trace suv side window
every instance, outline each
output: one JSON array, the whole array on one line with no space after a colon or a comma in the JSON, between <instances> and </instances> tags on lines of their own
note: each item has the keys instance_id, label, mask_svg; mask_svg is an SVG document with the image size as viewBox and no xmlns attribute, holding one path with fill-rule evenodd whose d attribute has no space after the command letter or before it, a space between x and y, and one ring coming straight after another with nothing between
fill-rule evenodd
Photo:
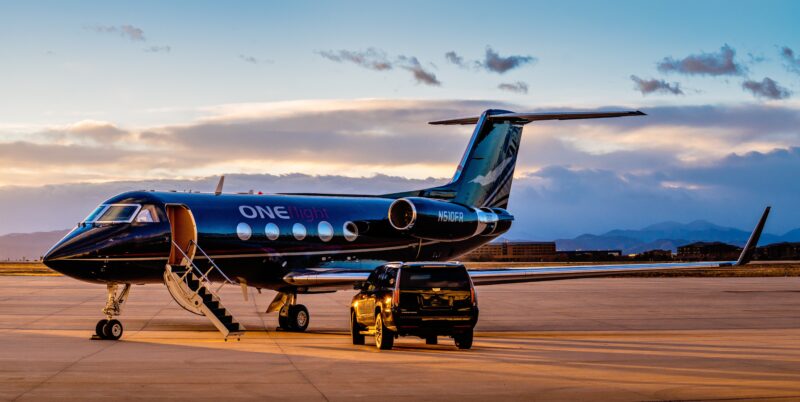
<instances>
[{"instance_id":1,"label":"suv side window","mask_svg":"<svg viewBox=\"0 0 800 402\"><path fill-rule=\"evenodd\" d=\"M384 272L384 268L379 268L372 272L367 279L366 283L367 285L366 292L373 292L376 290L380 275Z\"/></svg>"},{"instance_id":2,"label":"suv side window","mask_svg":"<svg viewBox=\"0 0 800 402\"><path fill-rule=\"evenodd\" d=\"M397 269L383 269L379 274L377 278L377 288L380 290L390 290L394 288L397 273Z\"/></svg>"}]
</instances>

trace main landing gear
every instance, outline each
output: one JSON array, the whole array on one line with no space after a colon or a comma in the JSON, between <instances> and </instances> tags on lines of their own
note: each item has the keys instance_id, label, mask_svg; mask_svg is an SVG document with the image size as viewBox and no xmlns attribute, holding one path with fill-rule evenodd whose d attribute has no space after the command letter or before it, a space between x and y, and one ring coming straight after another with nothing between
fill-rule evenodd
<instances>
[{"instance_id":1,"label":"main landing gear","mask_svg":"<svg viewBox=\"0 0 800 402\"><path fill-rule=\"evenodd\" d=\"M118 293L119 284L107 284L107 288L108 296L106 305L102 312L108 318L100 320L96 325L95 332L91 339L113 340L117 340L123 335L123 327L120 321L114 319L114 316L119 316L123 306L127 299L131 286L130 284L125 284L124 288Z\"/></svg>"},{"instance_id":2,"label":"main landing gear","mask_svg":"<svg viewBox=\"0 0 800 402\"><path fill-rule=\"evenodd\" d=\"M306 330L310 321L310 315L307 308L301 304L296 304L297 297L296 293L280 292L275 297L268 308L267 313L278 311L278 318L279 328L286 331L298 332L302 332Z\"/></svg>"}]
</instances>

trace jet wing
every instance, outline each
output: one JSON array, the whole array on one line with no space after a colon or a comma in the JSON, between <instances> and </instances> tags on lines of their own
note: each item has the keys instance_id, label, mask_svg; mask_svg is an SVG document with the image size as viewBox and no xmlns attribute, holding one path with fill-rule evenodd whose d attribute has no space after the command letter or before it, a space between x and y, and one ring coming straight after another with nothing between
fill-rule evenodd
<instances>
[{"instance_id":1,"label":"jet wing","mask_svg":"<svg viewBox=\"0 0 800 402\"><path fill-rule=\"evenodd\" d=\"M470 270L469 272L475 286L509 283L528 282L574 279L594 277L603 277L627 274L670 271L675 270L702 270L732 266L736 262L697 262L693 263L630 264L604 265L558 266L525 267L478 270Z\"/></svg>"},{"instance_id":2,"label":"jet wing","mask_svg":"<svg viewBox=\"0 0 800 402\"><path fill-rule=\"evenodd\" d=\"M750 236L737 261L717 262L693 262L634 264L524 267L468 270L475 286L511 283L575 279L594 277L604 277L628 274L682 270L696 270L721 269L744 265L751 261L771 208L767 206L759 222ZM353 284L365 281L371 271L363 270L328 268L317 268L288 274L283 278L288 284L299 287L305 287L312 291L328 291L352 288Z\"/></svg>"}]
</instances>

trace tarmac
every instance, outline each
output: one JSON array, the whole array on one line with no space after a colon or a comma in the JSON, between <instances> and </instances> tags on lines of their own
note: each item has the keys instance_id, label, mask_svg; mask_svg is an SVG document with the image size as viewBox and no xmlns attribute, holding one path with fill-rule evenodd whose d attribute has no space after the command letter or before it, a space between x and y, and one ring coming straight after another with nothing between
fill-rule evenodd
<instances>
[{"instance_id":1,"label":"tarmac","mask_svg":"<svg viewBox=\"0 0 800 402\"><path fill-rule=\"evenodd\" d=\"M222 302L249 330L240 341L226 341L203 316L195 316L178 307L162 285L134 286L121 318L126 330L121 341L90 341L106 297L104 287L61 277L0 277L0 400L125 400L129 399L194 400L274 399L279 400L578 400L629 401L678 400L800 400L800 278L604 278L480 287L478 293L481 311L473 350L459 351L445 337L432 347L417 338L400 338L392 351L378 351L370 338L365 346L352 346L348 332L348 303L354 291L298 297L311 311L310 327L304 334L276 331L277 315L264 313L275 292L250 290L247 302L240 289L232 286L222 290Z\"/></svg>"}]
</instances>

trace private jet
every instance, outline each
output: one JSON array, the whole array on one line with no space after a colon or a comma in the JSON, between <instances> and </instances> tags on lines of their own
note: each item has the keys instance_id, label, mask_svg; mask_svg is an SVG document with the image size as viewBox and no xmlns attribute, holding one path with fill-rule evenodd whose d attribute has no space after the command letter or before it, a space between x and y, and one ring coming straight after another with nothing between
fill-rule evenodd
<instances>
[{"instance_id":1,"label":"private jet","mask_svg":"<svg viewBox=\"0 0 800 402\"><path fill-rule=\"evenodd\" d=\"M541 113L521 113L492 109L484 111L480 116L430 122L435 125L475 125L474 132L450 183L426 189L379 195L295 193L268 194L254 193L238 194L222 193L223 176L214 193L135 191L116 195L96 207L87 217L47 252L43 262L54 270L76 279L106 285L108 299L95 329L95 338L116 340L122 336L123 327L118 319L133 284L163 284L180 307L208 318L224 337L239 339L246 329L222 304L220 288L227 285L240 286L246 299L248 287L277 291L266 312L277 312L280 329L303 332L311 322L308 309L298 302L298 296L348 289L365 280L374 269L389 262L451 261L509 231L515 217L507 209L523 126L536 121L630 117L646 115L639 111ZM469 271L474 286L596 277L634 273L692 269L722 269L750 262L769 211L767 206L737 261L505 268Z\"/></svg>"}]
</instances>

